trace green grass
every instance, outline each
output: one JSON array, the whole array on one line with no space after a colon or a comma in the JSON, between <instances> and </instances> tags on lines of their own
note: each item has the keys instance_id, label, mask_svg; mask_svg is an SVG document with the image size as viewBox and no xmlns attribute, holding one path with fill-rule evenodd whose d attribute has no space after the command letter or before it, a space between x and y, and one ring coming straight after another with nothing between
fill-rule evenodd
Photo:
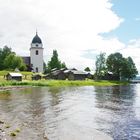
<instances>
[{"instance_id":1,"label":"green grass","mask_svg":"<svg viewBox=\"0 0 140 140\"><path fill-rule=\"evenodd\" d=\"M32 81L31 79L31 75L34 73L30 72L21 72L23 75L23 80L22 82L16 81L8 81L4 79L4 75L5 75L9 72L11 71L0 71L0 87L5 86L106 86L121 85L128 84L128 82L112 81L103 80L97 81L92 80L78 81L79 80L75 81L61 80L44 80ZM26 78L25 76L26 74Z\"/></svg>"},{"instance_id":2,"label":"green grass","mask_svg":"<svg viewBox=\"0 0 140 140\"><path fill-rule=\"evenodd\" d=\"M23 71L19 72L23 75L23 80L27 80L31 80L31 77L33 73L31 72ZM10 71L2 70L4 71L0 71L0 82L5 81L4 76L5 74L6 76L9 72L13 72L15 71ZM26 78L27 79L25 79L25 78Z\"/></svg>"},{"instance_id":3,"label":"green grass","mask_svg":"<svg viewBox=\"0 0 140 140\"><path fill-rule=\"evenodd\" d=\"M11 71L9 71L3 70L5 71L0 71L0 76L4 76L5 75L9 72Z\"/></svg>"},{"instance_id":4,"label":"green grass","mask_svg":"<svg viewBox=\"0 0 140 140\"><path fill-rule=\"evenodd\" d=\"M96 81L90 80L80 81L76 81L60 80L43 80L35 81L25 80L21 82L15 81L4 81L0 82L0 86L58 86L56 87L61 86L106 86L121 85L128 84L127 82L111 81Z\"/></svg>"},{"instance_id":5,"label":"green grass","mask_svg":"<svg viewBox=\"0 0 140 140\"><path fill-rule=\"evenodd\" d=\"M4 71L0 71L0 76L3 76L9 73L9 72L13 72L15 71L11 71L3 70ZM34 73L31 72L23 71L19 72L22 73L24 75L32 75Z\"/></svg>"}]
</instances>

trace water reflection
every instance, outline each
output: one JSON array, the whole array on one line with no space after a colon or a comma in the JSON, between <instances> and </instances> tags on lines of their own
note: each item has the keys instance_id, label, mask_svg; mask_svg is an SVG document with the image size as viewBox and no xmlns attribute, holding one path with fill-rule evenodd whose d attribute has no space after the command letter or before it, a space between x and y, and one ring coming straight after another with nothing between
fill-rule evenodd
<instances>
[{"instance_id":1,"label":"water reflection","mask_svg":"<svg viewBox=\"0 0 140 140\"><path fill-rule=\"evenodd\" d=\"M133 127L129 124L133 123L133 121L135 117L135 109L134 105L136 96L135 87L136 89L135 85L130 85L132 86L117 86L111 87L106 90L106 87L102 88L100 88L96 87L96 91L97 107L100 108L101 116L105 116L103 117L98 116L97 121L100 124L102 124L102 127L99 128L100 129L102 128L102 131L106 131L108 133L113 136L113 138L117 140L120 139L134 139L135 137L133 134L131 127Z\"/></svg>"},{"instance_id":2,"label":"water reflection","mask_svg":"<svg viewBox=\"0 0 140 140\"><path fill-rule=\"evenodd\" d=\"M140 97L139 93L140 89L140 85L131 85L129 86L124 86L102 87L94 87L90 86L84 87L64 87L66 88L52 87L48 88L46 87L42 87L26 88L21 90L17 90L5 92L0 92L0 116L12 125L12 129L19 127L22 129L21 133L15 139L19 140L26 139L43 140L45 135L51 140L62 140L81 139L92 140L95 135L95 130L108 134L115 140L126 139L140 139Z\"/></svg>"}]
</instances>

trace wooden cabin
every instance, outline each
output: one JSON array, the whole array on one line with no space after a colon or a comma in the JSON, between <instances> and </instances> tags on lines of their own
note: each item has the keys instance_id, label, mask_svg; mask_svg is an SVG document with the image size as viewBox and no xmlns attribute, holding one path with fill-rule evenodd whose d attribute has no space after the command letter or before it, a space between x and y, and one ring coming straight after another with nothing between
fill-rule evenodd
<instances>
[{"instance_id":1,"label":"wooden cabin","mask_svg":"<svg viewBox=\"0 0 140 140\"><path fill-rule=\"evenodd\" d=\"M65 80L66 78L65 73L61 70L55 70L57 71L53 71L51 74L51 78L54 79L61 80Z\"/></svg>"},{"instance_id":2,"label":"wooden cabin","mask_svg":"<svg viewBox=\"0 0 140 140\"><path fill-rule=\"evenodd\" d=\"M67 70L63 72L65 73L67 78L69 79L67 80L85 80L86 79L88 74L86 72L75 70Z\"/></svg>"},{"instance_id":3,"label":"wooden cabin","mask_svg":"<svg viewBox=\"0 0 140 140\"><path fill-rule=\"evenodd\" d=\"M20 73L8 73L6 76L7 81L8 80L11 80L22 81L22 74Z\"/></svg>"},{"instance_id":4,"label":"wooden cabin","mask_svg":"<svg viewBox=\"0 0 140 140\"><path fill-rule=\"evenodd\" d=\"M32 75L32 80L41 80L41 75L39 74L36 74Z\"/></svg>"},{"instance_id":5,"label":"wooden cabin","mask_svg":"<svg viewBox=\"0 0 140 140\"><path fill-rule=\"evenodd\" d=\"M79 70L72 68L74 69L70 69L65 68L58 70L54 69L50 72L52 73L47 74L44 78L46 79L50 79L63 80L67 80L65 79L72 80L84 80L90 76L89 74L83 71L79 71Z\"/></svg>"},{"instance_id":6,"label":"wooden cabin","mask_svg":"<svg viewBox=\"0 0 140 140\"><path fill-rule=\"evenodd\" d=\"M66 78L64 71L68 68L61 68L59 71L57 68L53 68L55 69L52 69L50 73L47 74L43 77L46 79L52 79L61 80L65 80Z\"/></svg>"}]
</instances>

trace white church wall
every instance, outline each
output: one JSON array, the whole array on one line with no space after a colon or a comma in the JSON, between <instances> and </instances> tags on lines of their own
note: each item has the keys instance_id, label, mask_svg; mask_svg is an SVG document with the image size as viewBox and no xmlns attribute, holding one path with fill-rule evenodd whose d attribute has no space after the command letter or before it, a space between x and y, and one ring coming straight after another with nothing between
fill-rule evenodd
<instances>
[{"instance_id":1,"label":"white church wall","mask_svg":"<svg viewBox=\"0 0 140 140\"><path fill-rule=\"evenodd\" d=\"M37 72L37 71L42 73L43 71L43 48L35 47L32 46L30 49L30 53L31 63L33 70L33 72ZM36 54L36 51L38 51L38 54Z\"/></svg>"}]
</instances>

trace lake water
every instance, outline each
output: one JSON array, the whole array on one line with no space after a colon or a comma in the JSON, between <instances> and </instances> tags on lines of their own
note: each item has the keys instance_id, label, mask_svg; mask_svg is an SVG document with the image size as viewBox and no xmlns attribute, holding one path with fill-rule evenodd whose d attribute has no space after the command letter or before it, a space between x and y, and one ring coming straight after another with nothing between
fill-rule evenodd
<instances>
[{"instance_id":1,"label":"lake water","mask_svg":"<svg viewBox=\"0 0 140 140\"><path fill-rule=\"evenodd\" d=\"M44 140L47 136L49 140L83 140L96 140L95 135L100 135L104 134L108 135L115 140L140 140L140 87L139 83L134 85L124 86L98 87L89 86L81 87L65 87L61 88L53 87L30 87L26 88L0 92L0 117L6 124L0 124L0 127L3 127L6 135L7 140L25 140L23 139L32 140ZM21 131L13 138L8 134L12 131L16 130L17 128ZM11 128L4 128L4 125L9 125Z\"/></svg>"}]
</instances>

